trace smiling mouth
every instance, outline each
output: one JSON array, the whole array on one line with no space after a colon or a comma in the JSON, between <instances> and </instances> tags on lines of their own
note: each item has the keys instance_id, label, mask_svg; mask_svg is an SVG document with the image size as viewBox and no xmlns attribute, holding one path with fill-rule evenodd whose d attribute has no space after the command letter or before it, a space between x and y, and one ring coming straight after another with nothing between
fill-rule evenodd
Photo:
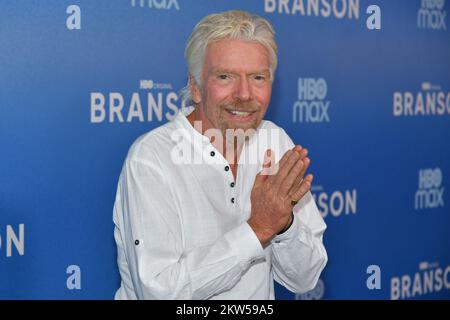
<instances>
[{"instance_id":1,"label":"smiling mouth","mask_svg":"<svg viewBox=\"0 0 450 320\"><path fill-rule=\"evenodd\" d=\"M226 110L228 113L234 116L241 117L247 117L255 113L257 111L247 111L231 110Z\"/></svg>"},{"instance_id":2,"label":"smiling mouth","mask_svg":"<svg viewBox=\"0 0 450 320\"><path fill-rule=\"evenodd\" d=\"M227 116L228 119L234 122L239 123L247 123L255 121L257 117L257 110L246 111L240 110L231 110L225 109Z\"/></svg>"}]
</instances>

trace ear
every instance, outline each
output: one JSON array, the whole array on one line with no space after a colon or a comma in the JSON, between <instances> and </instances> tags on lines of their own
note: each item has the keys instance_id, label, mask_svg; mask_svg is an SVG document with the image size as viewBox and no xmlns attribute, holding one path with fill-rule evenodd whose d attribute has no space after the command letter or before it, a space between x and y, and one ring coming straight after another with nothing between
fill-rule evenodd
<instances>
[{"instance_id":1,"label":"ear","mask_svg":"<svg viewBox=\"0 0 450 320\"><path fill-rule=\"evenodd\" d=\"M200 90L192 76L189 76L189 82L192 98L192 102L193 100L194 104L199 104L201 101L201 94Z\"/></svg>"}]
</instances>

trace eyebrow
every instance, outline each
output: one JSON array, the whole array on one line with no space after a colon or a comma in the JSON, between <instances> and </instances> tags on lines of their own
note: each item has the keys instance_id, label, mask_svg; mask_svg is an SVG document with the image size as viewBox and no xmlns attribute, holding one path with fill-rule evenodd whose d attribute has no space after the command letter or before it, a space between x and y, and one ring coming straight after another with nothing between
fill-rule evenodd
<instances>
[{"instance_id":1,"label":"eyebrow","mask_svg":"<svg viewBox=\"0 0 450 320\"><path fill-rule=\"evenodd\" d=\"M213 69L211 72L211 74L228 73L233 74L237 74L239 73L228 69L222 68L216 68L218 69ZM262 70L258 70L248 73L251 74L270 74L270 70L268 69L260 69Z\"/></svg>"}]
</instances>

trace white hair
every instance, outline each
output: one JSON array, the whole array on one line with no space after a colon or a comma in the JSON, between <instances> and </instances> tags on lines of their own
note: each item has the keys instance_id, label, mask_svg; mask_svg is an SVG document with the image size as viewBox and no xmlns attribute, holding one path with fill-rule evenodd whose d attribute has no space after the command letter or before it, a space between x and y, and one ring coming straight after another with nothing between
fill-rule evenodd
<instances>
[{"instance_id":1,"label":"white hair","mask_svg":"<svg viewBox=\"0 0 450 320\"><path fill-rule=\"evenodd\" d=\"M271 24L265 19L259 16L242 11L233 10L215 14L211 14L203 18L195 27L188 41L185 51L185 56L188 66L189 77L194 81L198 88L201 88L201 76L203 61L207 46L212 42L224 39L236 39L246 41L254 41L259 43L265 47L269 54L270 79L273 81L277 63L277 46L274 37L275 33ZM188 84L180 92L183 102L187 105L192 104L192 95L188 78Z\"/></svg>"}]
</instances>

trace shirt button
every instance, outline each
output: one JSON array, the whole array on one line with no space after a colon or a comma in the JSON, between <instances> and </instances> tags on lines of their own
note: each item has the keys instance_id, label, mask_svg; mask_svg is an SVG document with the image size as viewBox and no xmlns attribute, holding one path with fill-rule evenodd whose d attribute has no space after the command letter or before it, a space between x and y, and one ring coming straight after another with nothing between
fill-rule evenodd
<instances>
[{"instance_id":1,"label":"shirt button","mask_svg":"<svg viewBox=\"0 0 450 320\"><path fill-rule=\"evenodd\" d=\"M139 245L140 241L139 243L139 240L135 240L135 245Z\"/></svg>"},{"instance_id":2,"label":"shirt button","mask_svg":"<svg viewBox=\"0 0 450 320\"><path fill-rule=\"evenodd\" d=\"M234 203L235 203L235 198L233 198L235 197L231 198L231 202Z\"/></svg>"},{"instance_id":3,"label":"shirt button","mask_svg":"<svg viewBox=\"0 0 450 320\"><path fill-rule=\"evenodd\" d=\"M235 185L235 183L233 182L232 183L231 181L230 186L232 189Z\"/></svg>"},{"instance_id":4,"label":"shirt button","mask_svg":"<svg viewBox=\"0 0 450 320\"><path fill-rule=\"evenodd\" d=\"M225 168L225 171L229 171L230 167L229 169L229 166L225 166L224 170Z\"/></svg>"},{"instance_id":5,"label":"shirt button","mask_svg":"<svg viewBox=\"0 0 450 320\"><path fill-rule=\"evenodd\" d=\"M213 158L215 156L215 152L213 151L211 151L210 154Z\"/></svg>"}]
</instances>

